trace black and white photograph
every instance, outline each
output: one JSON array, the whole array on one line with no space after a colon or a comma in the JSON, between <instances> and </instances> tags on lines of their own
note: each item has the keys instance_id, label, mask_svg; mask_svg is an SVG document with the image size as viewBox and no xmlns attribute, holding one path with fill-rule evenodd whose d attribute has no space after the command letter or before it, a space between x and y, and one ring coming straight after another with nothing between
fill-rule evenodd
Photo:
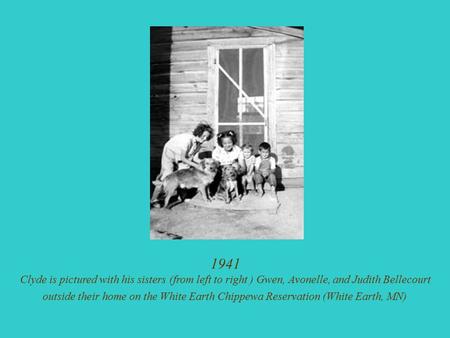
<instances>
[{"instance_id":1,"label":"black and white photograph","mask_svg":"<svg viewBox=\"0 0 450 338\"><path fill-rule=\"evenodd\" d=\"M180 26L150 26L150 239L304 239L304 26L210 26L206 27Z\"/></svg>"}]
</instances>

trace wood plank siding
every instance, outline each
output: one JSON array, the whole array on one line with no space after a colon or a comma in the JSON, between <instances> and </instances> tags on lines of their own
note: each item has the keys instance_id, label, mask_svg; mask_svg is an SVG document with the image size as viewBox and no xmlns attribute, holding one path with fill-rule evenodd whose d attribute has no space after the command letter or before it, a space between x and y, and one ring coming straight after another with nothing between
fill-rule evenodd
<instances>
[{"instance_id":1,"label":"wood plank siding","mask_svg":"<svg viewBox=\"0 0 450 338\"><path fill-rule=\"evenodd\" d=\"M225 44L228 39L242 39L260 41L271 39L275 46L274 102L276 114L276 144L271 146L279 158L279 162L285 178L302 178L304 174L303 167L303 139L304 103L303 99L304 85L304 47L302 38L279 33L273 30L248 27L151 27L150 32L151 107L151 150L152 170L159 167L160 156L165 142L175 134L192 131L198 122L203 121L214 123L214 117L208 107L208 90L211 94L208 85L208 47L212 41L216 42L223 40ZM157 174L152 171L152 178Z\"/></svg>"},{"instance_id":2,"label":"wood plank siding","mask_svg":"<svg viewBox=\"0 0 450 338\"><path fill-rule=\"evenodd\" d=\"M282 174L286 177L304 177L304 132L304 68L304 47L303 40L296 39L281 43L276 43L276 85L277 135L277 153L280 157L279 162L286 162Z\"/></svg>"}]
</instances>

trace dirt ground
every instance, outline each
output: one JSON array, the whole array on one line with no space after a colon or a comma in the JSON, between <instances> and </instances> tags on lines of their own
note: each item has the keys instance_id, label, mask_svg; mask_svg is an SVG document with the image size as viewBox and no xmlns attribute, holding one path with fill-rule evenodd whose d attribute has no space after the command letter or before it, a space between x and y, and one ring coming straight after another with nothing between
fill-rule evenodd
<instances>
[{"instance_id":1,"label":"dirt ground","mask_svg":"<svg viewBox=\"0 0 450 338\"><path fill-rule=\"evenodd\" d=\"M165 209L152 208L150 212L151 224L150 239L157 239L303 239L304 188L288 188L277 193L280 204L277 214L264 211L243 211L213 209L194 206L185 202L174 206L171 210Z\"/></svg>"}]
</instances>

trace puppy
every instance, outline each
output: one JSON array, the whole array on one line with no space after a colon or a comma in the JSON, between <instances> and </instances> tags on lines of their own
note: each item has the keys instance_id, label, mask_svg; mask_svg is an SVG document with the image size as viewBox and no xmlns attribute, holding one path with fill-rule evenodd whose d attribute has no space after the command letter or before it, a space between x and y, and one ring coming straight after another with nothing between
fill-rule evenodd
<instances>
[{"instance_id":1,"label":"puppy","mask_svg":"<svg viewBox=\"0 0 450 338\"><path fill-rule=\"evenodd\" d=\"M162 181L162 189L165 194L165 200L164 207L168 208L170 198L176 194L178 188L186 189L197 188L201 193L205 202L210 202L209 193L209 185L213 182L218 170L218 163L212 159L203 159L201 163L203 170L200 170L196 168L182 169L174 172L165 177ZM154 182L155 185L158 184Z\"/></svg>"},{"instance_id":2,"label":"puppy","mask_svg":"<svg viewBox=\"0 0 450 338\"><path fill-rule=\"evenodd\" d=\"M237 180L239 168L239 164L237 162L229 165L224 165L222 168L222 175L220 185L220 190L225 196L225 201L228 205L233 198L232 194L234 191L234 197L239 197L239 201L241 199L241 195L239 195L238 190L238 185Z\"/></svg>"}]
</instances>

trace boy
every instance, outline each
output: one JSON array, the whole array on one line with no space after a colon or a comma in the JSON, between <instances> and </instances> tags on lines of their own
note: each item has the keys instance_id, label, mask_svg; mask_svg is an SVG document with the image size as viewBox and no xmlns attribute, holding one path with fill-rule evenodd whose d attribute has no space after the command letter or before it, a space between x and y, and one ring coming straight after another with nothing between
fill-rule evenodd
<instances>
[{"instance_id":1,"label":"boy","mask_svg":"<svg viewBox=\"0 0 450 338\"><path fill-rule=\"evenodd\" d=\"M275 159L270 156L271 150L270 144L266 142L262 142L259 146L259 152L260 156L255 160L255 173L254 177L257 188L257 193L262 197L264 193L263 186L266 181L270 184L273 198L277 199L276 192L276 179L275 174L276 166Z\"/></svg>"},{"instance_id":2,"label":"boy","mask_svg":"<svg viewBox=\"0 0 450 338\"><path fill-rule=\"evenodd\" d=\"M247 185L250 185L253 190L254 184L254 177L255 157L253 154L253 148L252 146L248 144L244 144L242 147L243 154L246 165L247 172L242 176L241 181L244 190L244 194L246 195L248 194Z\"/></svg>"}]
</instances>

